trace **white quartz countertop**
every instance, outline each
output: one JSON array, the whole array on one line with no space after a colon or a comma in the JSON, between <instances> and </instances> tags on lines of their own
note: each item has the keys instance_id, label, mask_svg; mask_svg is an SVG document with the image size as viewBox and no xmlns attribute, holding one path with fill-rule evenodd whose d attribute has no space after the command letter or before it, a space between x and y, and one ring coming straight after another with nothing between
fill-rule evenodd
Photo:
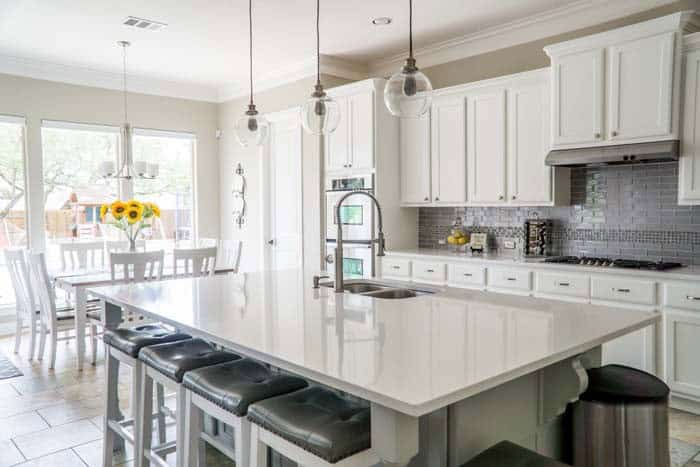
<instances>
[{"instance_id":1,"label":"white quartz countertop","mask_svg":"<svg viewBox=\"0 0 700 467\"><path fill-rule=\"evenodd\" d=\"M336 294L329 288L315 289L291 278L301 277L298 270L252 273L91 288L90 292L108 301L170 324L251 357L412 416L420 416L596 347L614 338L655 323L660 319L658 314L588 305L445 288L435 294L397 300L377 299L358 295Z\"/></svg>"},{"instance_id":2,"label":"white quartz countertop","mask_svg":"<svg viewBox=\"0 0 700 467\"><path fill-rule=\"evenodd\" d=\"M541 258L533 259L523 258L513 255L489 253L485 254L479 254L463 253L437 249L402 249L386 251L387 256L407 256L411 257L418 256L442 261L461 262L461 261L488 264L496 266L505 266L526 267L532 269L542 269L568 271L582 273L589 273L610 274L648 278L659 280L688 280L695 281L700 280L700 266L685 266L664 271L643 270L624 268L602 267L546 263Z\"/></svg>"}]
</instances>

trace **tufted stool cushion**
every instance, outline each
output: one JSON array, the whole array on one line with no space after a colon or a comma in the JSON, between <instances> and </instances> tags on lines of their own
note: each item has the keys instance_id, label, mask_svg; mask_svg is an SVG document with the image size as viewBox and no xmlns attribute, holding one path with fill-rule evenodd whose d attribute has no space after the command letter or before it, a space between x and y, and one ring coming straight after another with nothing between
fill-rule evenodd
<instances>
[{"instance_id":1,"label":"tufted stool cushion","mask_svg":"<svg viewBox=\"0 0 700 467\"><path fill-rule=\"evenodd\" d=\"M210 344L203 339L195 338L171 343L155 345L143 348L139 354L139 359L151 367L178 383L182 382L183 375L188 371L203 367L240 359L239 355L229 352L217 350Z\"/></svg>"},{"instance_id":2,"label":"tufted stool cushion","mask_svg":"<svg viewBox=\"0 0 700 467\"><path fill-rule=\"evenodd\" d=\"M154 345L179 341L192 338L189 335L172 331L161 325L155 324L148 324L131 328L117 329L112 330L106 329L104 333L103 339L105 343L135 358L143 347Z\"/></svg>"},{"instance_id":3,"label":"tufted stool cushion","mask_svg":"<svg viewBox=\"0 0 700 467\"><path fill-rule=\"evenodd\" d=\"M239 417L245 416L248 410L249 405L258 401L285 394L307 387L308 383L301 378L273 373L265 366L253 360L245 358L243 359L202 368L185 373L183 380L183 385L197 394Z\"/></svg>"},{"instance_id":4,"label":"tufted stool cushion","mask_svg":"<svg viewBox=\"0 0 700 467\"><path fill-rule=\"evenodd\" d=\"M335 392L319 387L309 387L295 392L254 403L248 408L248 417L250 421L329 462L334 463L371 447L370 418L370 410L368 405L343 398Z\"/></svg>"},{"instance_id":5,"label":"tufted stool cushion","mask_svg":"<svg viewBox=\"0 0 700 467\"><path fill-rule=\"evenodd\" d=\"M567 465L529 450L507 441L502 441L481 453L473 459L462 465L462 467L571 467Z\"/></svg>"}]
</instances>

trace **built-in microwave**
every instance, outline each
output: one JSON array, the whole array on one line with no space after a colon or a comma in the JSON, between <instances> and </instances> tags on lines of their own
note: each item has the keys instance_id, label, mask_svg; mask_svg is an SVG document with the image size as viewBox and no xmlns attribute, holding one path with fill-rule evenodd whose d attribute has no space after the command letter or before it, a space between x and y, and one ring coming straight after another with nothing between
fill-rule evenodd
<instances>
[{"instance_id":1,"label":"built-in microwave","mask_svg":"<svg viewBox=\"0 0 700 467\"><path fill-rule=\"evenodd\" d=\"M365 244L344 244L343 251L343 270L345 279L353 279L370 278L373 274L373 246L369 242ZM328 260L333 261L335 256L336 241L327 240L326 254ZM334 273L334 267L328 268L330 274Z\"/></svg>"},{"instance_id":2,"label":"built-in microwave","mask_svg":"<svg viewBox=\"0 0 700 467\"><path fill-rule=\"evenodd\" d=\"M343 240L360 241L371 240L373 233L374 207L370 198L359 195L351 195L344 201L340 211L340 220L343 226ZM372 175L366 175L347 178L332 178L327 181L326 200L326 238L330 240L336 240L338 222L336 206L342 197L353 191L367 191L371 193L373 188Z\"/></svg>"}]
</instances>

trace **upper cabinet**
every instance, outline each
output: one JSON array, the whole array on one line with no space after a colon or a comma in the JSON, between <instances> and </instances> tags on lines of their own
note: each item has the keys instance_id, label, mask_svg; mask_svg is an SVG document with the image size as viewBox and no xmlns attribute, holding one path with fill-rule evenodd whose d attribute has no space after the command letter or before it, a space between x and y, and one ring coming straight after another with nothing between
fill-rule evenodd
<instances>
[{"instance_id":1,"label":"upper cabinet","mask_svg":"<svg viewBox=\"0 0 700 467\"><path fill-rule=\"evenodd\" d=\"M700 111L700 32L686 37L685 44L686 48L684 78L683 109L681 151L679 166L679 204L686 205L700 205L700 115L697 115Z\"/></svg>"},{"instance_id":2,"label":"upper cabinet","mask_svg":"<svg viewBox=\"0 0 700 467\"><path fill-rule=\"evenodd\" d=\"M569 169L553 169L544 163L549 147L550 112L549 107L550 78L547 70L534 71L436 91L429 114L421 119L402 119L401 124L401 204L407 206L549 206L569 203Z\"/></svg>"},{"instance_id":3,"label":"upper cabinet","mask_svg":"<svg viewBox=\"0 0 700 467\"><path fill-rule=\"evenodd\" d=\"M683 29L691 17L687 11L594 35L546 47L545 51L551 58L552 87L551 92L552 106L551 144L554 149L560 149L677 139L679 134L680 54Z\"/></svg>"},{"instance_id":4,"label":"upper cabinet","mask_svg":"<svg viewBox=\"0 0 700 467\"><path fill-rule=\"evenodd\" d=\"M332 95L338 103L340 112L340 121L337 129L326 138L327 143L326 156L326 167L329 172L338 171L346 171L350 169L360 171L371 171L374 167L374 132L375 128L374 115L374 89L356 89L349 94Z\"/></svg>"}]
</instances>

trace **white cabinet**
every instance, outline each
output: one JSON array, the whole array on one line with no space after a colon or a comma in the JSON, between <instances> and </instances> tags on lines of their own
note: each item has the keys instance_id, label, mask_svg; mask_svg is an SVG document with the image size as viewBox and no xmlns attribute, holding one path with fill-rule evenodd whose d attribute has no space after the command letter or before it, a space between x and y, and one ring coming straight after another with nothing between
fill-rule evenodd
<instances>
[{"instance_id":1,"label":"white cabinet","mask_svg":"<svg viewBox=\"0 0 700 467\"><path fill-rule=\"evenodd\" d=\"M606 302L618 302L628 304L652 306L656 304L656 284L652 281L633 279L629 279L616 276L594 276L591 281L591 299Z\"/></svg>"},{"instance_id":2,"label":"white cabinet","mask_svg":"<svg viewBox=\"0 0 700 467\"><path fill-rule=\"evenodd\" d=\"M602 364L619 364L628 366L652 373L656 373L656 356L657 350L655 347L655 326L649 326L649 327L630 333L603 344L602 349ZM612 310L612 312L624 313L627 311L621 310Z\"/></svg>"},{"instance_id":3,"label":"white cabinet","mask_svg":"<svg viewBox=\"0 0 700 467\"><path fill-rule=\"evenodd\" d=\"M463 96L459 94L455 96L446 96L435 100L432 105L431 112L431 146L432 190L434 204L464 204L467 200L465 135L465 101Z\"/></svg>"},{"instance_id":4,"label":"white cabinet","mask_svg":"<svg viewBox=\"0 0 700 467\"><path fill-rule=\"evenodd\" d=\"M673 310L665 310L666 345L666 380L671 389L675 392L695 397L700 397L700 365L698 365L698 355L700 355L700 313L694 312L685 312Z\"/></svg>"},{"instance_id":5,"label":"white cabinet","mask_svg":"<svg viewBox=\"0 0 700 467\"><path fill-rule=\"evenodd\" d=\"M495 267L489 267L487 273L488 281L487 279L488 289L490 290L529 295L532 285L531 274L530 270Z\"/></svg>"},{"instance_id":6,"label":"white cabinet","mask_svg":"<svg viewBox=\"0 0 700 467\"><path fill-rule=\"evenodd\" d=\"M693 43L697 48L685 55L685 80L681 148L681 153L679 165L679 204L688 205L700 204L700 114L700 56L700 34L695 34Z\"/></svg>"},{"instance_id":7,"label":"white cabinet","mask_svg":"<svg viewBox=\"0 0 700 467\"><path fill-rule=\"evenodd\" d=\"M680 59L679 46L684 28L692 15L677 13L633 25L549 46L544 49L552 61L552 146L558 149L667 140L678 138L680 78Z\"/></svg>"},{"instance_id":8,"label":"white cabinet","mask_svg":"<svg viewBox=\"0 0 700 467\"><path fill-rule=\"evenodd\" d=\"M467 154L470 204L484 204L491 205L505 203L506 186L506 91L503 87L490 90L483 91L467 96Z\"/></svg>"},{"instance_id":9,"label":"white cabinet","mask_svg":"<svg viewBox=\"0 0 700 467\"><path fill-rule=\"evenodd\" d=\"M535 289L536 295L564 299L569 299L579 301L589 301L590 297L590 276L581 274L550 272L541 271L537 273Z\"/></svg>"},{"instance_id":10,"label":"white cabinet","mask_svg":"<svg viewBox=\"0 0 700 467\"><path fill-rule=\"evenodd\" d=\"M465 288L484 289L486 284L486 268L481 265L466 264L463 263L459 264L448 264L448 285L455 287Z\"/></svg>"},{"instance_id":11,"label":"white cabinet","mask_svg":"<svg viewBox=\"0 0 700 467\"><path fill-rule=\"evenodd\" d=\"M393 278L403 280L409 280L411 276L411 260L403 258L384 256L386 257L381 258L381 265L382 277L387 278Z\"/></svg>"},{"instance_id":12,"label":"white cabinet","mask_svg":"<svg viewBox=\"0 0 700 467\"><path fill-rule=\"evenodd\" d=\"M552 145L568 145L594 143L600 141L602 137L603 107L603 83L604 77L603 60L604 52L601 48L568 54L552 59L552 94L553 98L552 113Z\"/></svg>"},{"instance_id":13,"label":"white cabinet","mask_svg":"<svg viewBox=\"0 0 700 467\"><path fill-rule=\"evenodd\" d=\"M417 260L413 260L412 263L412 277L414 281L440 285L444 284L446 280L446 264L442 262Z\"/></svg>"},{"instance_id":14,"label":"white cabinet","mask_svg":"<svg viewBox=\"0 0 700 467\"><path fill-rule=\"evenodd\" d=\"M408 204L427 204L431 202L431 164L430 123L430 112L420 118L400 119L400 157L401 193L401 203Z\"/></svg>"},{"instance_id":15,"label":"white cabinet","mask_svg":"<svg viewBox=\"0 0 700 467\"><path fill-rule=\"evenodd\" d=\"M338 171L347 169L370 170L374 167L374 94L373 90L364 89L356 93L348 95L333 96L339 105L340 119L337 129L327 137L326 162L328 171Z\"/></svg>"},{"instance_id":16,"label":"white cabinet","mask_svg":"<svg viewBox=\"0 0 700 467\"><path fill-rule=\"evenodd\" d=\"M669 137L673 131L671 118L672 102L674 53L674 43L676 34L672 31L613 46L608 49L609 59L608 71L610 76L608 120L608 139L613 140L628 140L647 137Z\"/></svg>"}]
</instances>

